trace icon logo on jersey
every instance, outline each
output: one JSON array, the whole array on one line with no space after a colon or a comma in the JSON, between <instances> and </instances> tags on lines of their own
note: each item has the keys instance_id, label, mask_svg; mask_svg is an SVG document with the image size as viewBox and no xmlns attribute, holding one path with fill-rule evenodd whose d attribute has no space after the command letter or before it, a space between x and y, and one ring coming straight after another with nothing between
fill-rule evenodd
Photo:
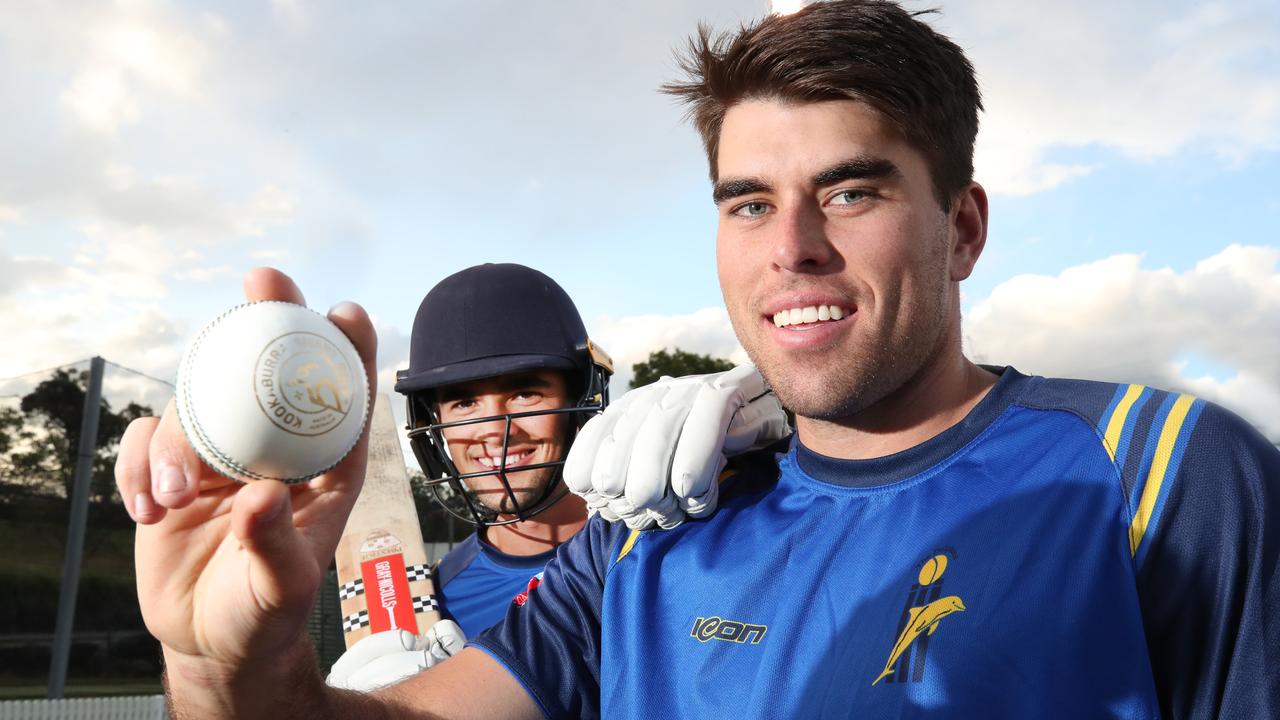
<instances>
[{"instance_id":1,"label":"icon logo on jersey","mask_svg":"<svg viewBox=\"0 0 1280 720\"><path fill-rule=\"evenodd\" d=\"M526 590L516 596L513 601L516 606L522 606L526 603L531 592L538 587L543 576L543 572L540 572L529 580Z\"/></svg>"},{"instance_id":2,"label":"icon logo on jersey","mask_svg":"<svg viewBox=\"0 0 1280 720\"><path fill-rule=\"evenodd\" d=\"M724 619L714 616L706 618L697 617L691 631L691 636L704 643L714 639L741 644L759 644L763 639L768 628L764 625L746 623Z\"/></svg>"},{"instance_id":3,"label":"icon logo on jersey","mask_svg":"<svg viewBox=\"0 0 1280 720\"><path fill-rule=\"evenodd\" d=\"M943 578L950 561L957 555L953 549L945 548L921 562L916 582L908 592L906 604L898 626L898 635L882 673L872 682L873 686L882 680L889 682L921 682L923 678L926 654L930 637L935 633L942 619L953 613L967 610L961 598L955 595L941 597Z\"/></svg>"}]
</instances>

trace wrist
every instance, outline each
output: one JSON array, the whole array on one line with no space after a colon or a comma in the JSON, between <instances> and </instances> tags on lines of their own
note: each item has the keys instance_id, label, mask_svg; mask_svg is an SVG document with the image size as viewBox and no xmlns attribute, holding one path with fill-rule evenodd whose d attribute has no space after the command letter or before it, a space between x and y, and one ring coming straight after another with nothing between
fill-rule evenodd
<instances>
[{"instance_id":1,"label":"wrist","mask_svg":"<svg viewBox=\"0 0 1280 720\"><path fill-rule=\"evenodd\" d=\"M190 655L165 647L164 651L166 692L172 716L184 720L188 718L233 718L283 720L290 717L315 717L307 709L322 701L324 686L310 642L302 640L285 652L268 658L232 662Z\"/></svg>"}]
</instances>

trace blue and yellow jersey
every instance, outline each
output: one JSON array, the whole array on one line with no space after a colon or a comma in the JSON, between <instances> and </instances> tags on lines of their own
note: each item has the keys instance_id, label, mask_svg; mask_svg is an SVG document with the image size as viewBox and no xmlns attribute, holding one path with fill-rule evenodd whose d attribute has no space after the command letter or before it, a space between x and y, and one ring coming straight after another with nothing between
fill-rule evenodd
<instances>
[{"instance_id":1,"label":"blue and yellow jersey","mask_svg":"<svg viewBox=\"0 0 1280 720\"><path fill-rule=\"evenodd\" d=\"M501 621L517 596L528 591L531 580L538 576L554 555L554 550L532 556L516 556L503 553L479 539L478 535L474 533L443 557L437 567L435 579L443 615L456 621L467 637L471 638Z\"/></svg>"},{"instance_id":2,"label":"blue and yellow jersey","mask_svg":"<svg viewBox=\"0 0 1280 720\"><path fill-rule=\"evenodd\" d=\"M474 643L509 669L549 717L664 718L1093 718L1280 717L1280 579L1275 519L1280 511L1280 454L1238 418L1199 399L1144 387L1028 377L1006 368L997 384L962 422L917 447L879 460L847 461L820 456L797 444L745 457L724 484L717 513L670 531L635 532L595 519L557 554L527 603Z\"/></svg>"}]
</instances>

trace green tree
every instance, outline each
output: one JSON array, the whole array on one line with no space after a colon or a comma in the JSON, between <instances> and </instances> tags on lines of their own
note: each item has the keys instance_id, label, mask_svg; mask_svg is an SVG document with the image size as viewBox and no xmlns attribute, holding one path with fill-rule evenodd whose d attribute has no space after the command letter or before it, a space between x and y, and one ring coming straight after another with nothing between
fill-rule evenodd
<instances>
[{"instance_id":1,"label":"green tree","mask_svg":"<svg viewBox=\"0 0 1280 720\"><path fill-rule=\"evenodd\" d=\"M77 452L79 444L88 373L59 369L21 399L22 427L13 430L11 417L0 417L0 429L7 435L4 470L10 475L7 482L24 486L30 490L69 497L73 486ZM90 490L90 499L101 504L112 501L115 494L113 470L120 438L129 422L136 418L152 414L151 408L131 402L121 411L114 411L105 397L100 403L96 453Z\"/></svg>"},{"instance_id":2,"label":"green tree","mask_svg":"<svg viewBox=\"0 0 1280 720\"><path fill-rule=\"evenodd\" d=\"M655 382L663 376L681 377L685 375L702 374L725 371L733 368L734 364L728 360L711 356L687 352L677 348L670 351L663 349L651 353L646 361L636 363L633 367L633 377L630 383L630 388L635 389Z\"/></svg>"},{"instance_id":3,"label":"green tree","mask_svg":"<svg viewBox=\"0 0 1280 720\"><path fill-rule=\"evenodd\" d=\"M24 414L18 408L0 408L0 504L9 503L15 498L31 492L25 481L35 475L28 466L32 458L22 451L33 438L35 434L26 426Z\"/></svg>"}]
</instances>

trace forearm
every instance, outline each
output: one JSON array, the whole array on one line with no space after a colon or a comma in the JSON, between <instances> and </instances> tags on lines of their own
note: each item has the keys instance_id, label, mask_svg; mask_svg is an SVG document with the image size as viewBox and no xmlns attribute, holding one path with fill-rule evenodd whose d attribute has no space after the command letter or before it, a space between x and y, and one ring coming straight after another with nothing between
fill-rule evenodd
<instances>
[{"instance_id":1,"label":"forearm","mask_svg":"<svg viewBox=\"0 0 1280 720\"><path fill-rule=\"evenodd\" d=\"M324 684L310 643L302 642L285 654L269 658L264 662L230 666L214 661L184 655L165 648L165 685L170 716L176 720L237 719L289 720L293 718L319 719L359 717L376 719L393 717L385 703L367 695L336 690Z\"/></svg>"}]
</instances>

